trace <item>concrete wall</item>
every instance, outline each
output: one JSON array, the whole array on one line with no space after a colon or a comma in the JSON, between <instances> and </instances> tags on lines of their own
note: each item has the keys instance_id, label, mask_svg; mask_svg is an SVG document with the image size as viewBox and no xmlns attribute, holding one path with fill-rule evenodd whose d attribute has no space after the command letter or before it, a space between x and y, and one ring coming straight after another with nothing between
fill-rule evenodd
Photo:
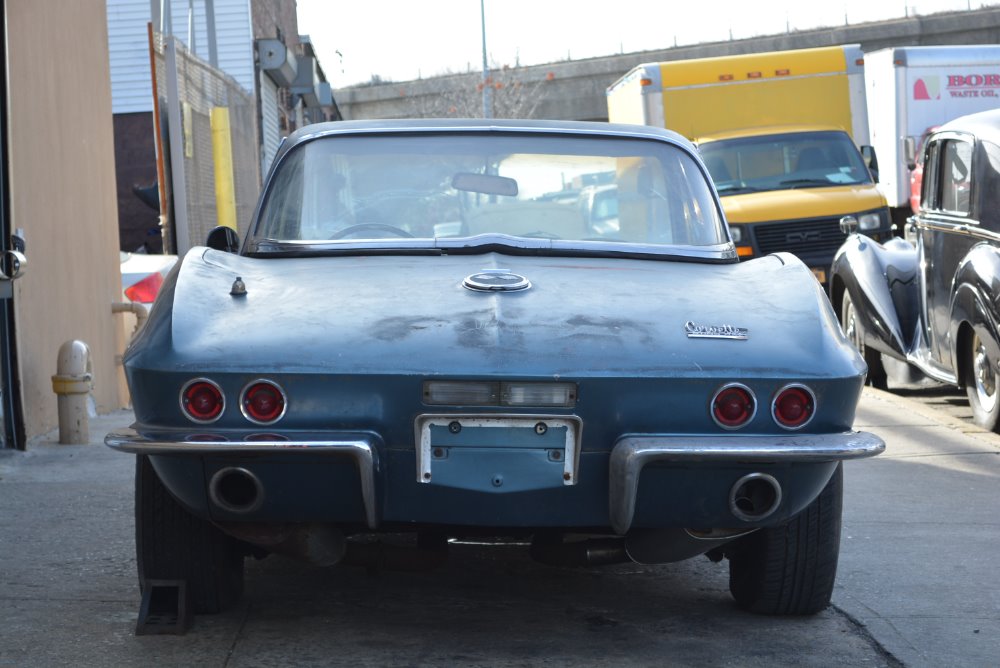
<instances>
[{"instance_id":1,"label":"concrete wall","mask_svg":"<svg viewBox=\"0 0 1000 668\"><path fill-rule=\"evenodd\" d=\"M857 43L866 51L893 46L959 44L1000 44L1000 8L994 7L967 11L943 13L888 21L782 34L741 40L703 44L518 68L514 76L525 84L539 83L539 91L543 98L534 112L533 117L562 120L607 120L605 89L637 64L641 63ZM436 108L428 100L461 86L468 87L468 76L457 75L372 86L362 86L336 90L334 94L344 119L398 118L422 115L419 110ZM469 95L479 95L472 86Z\"/></svg>"},{"instance_id":2,"label":"concrete wall","mask_svg":"<svg viewBox=\"0 0 1000 668\"><path fill-rule=\"evenodd\" d=\"M32 0L6 3L9 82L9 165L11 200L11 228L24 228L29 262L26 274L14 283L17 354L26 431L29 438L57 427L56 397L51 388L58 349L66 340L81 339L91 346L95 384L93 395L99 412L119 408L123 402L115 359L124 347L124 329L120 316L112 316L110 304L120 298L120 280L110 84L105 0Z\"/></svg>"}]
</instances>

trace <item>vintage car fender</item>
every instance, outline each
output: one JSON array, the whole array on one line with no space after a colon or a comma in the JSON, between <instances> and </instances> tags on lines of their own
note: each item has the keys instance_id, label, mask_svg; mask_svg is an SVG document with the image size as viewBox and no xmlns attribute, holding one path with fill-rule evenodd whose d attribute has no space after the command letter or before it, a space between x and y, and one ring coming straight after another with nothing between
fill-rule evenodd
<instances>
[{"instance_id":1,"label":"vintage car fender","mask_svg":"<svg viewBox=\"0 0 1000 668\"><path fill-rule=\"evenodd\" d=\"M1000 358L1000 328L998 324L998 306L997 301L1000 297L1000 254L994 246L984 243L973 247L960 264L955 276L951 309L950 348L952 355L951 363L961 382L964 371L961 367L962 354L969 344L965 338L971 332L966 326L971 326L979 335L993 360Z\"/></svg>"},{"instance_id":2,"label":"vintage car fender","mask_svg":"<svg viewBox=\"0 0 1000 668\"><path fill-rule=\"evenodd\" d=\"M850 296L865 335L865 345L903 361L911 347L919 318L918 277L919 260L916 248L904 239L894 238L881 245L864 235L852 234L838 250L831 267L830 297L835 310L840 314L845 293Z\"/></svg>"}]
</instances>

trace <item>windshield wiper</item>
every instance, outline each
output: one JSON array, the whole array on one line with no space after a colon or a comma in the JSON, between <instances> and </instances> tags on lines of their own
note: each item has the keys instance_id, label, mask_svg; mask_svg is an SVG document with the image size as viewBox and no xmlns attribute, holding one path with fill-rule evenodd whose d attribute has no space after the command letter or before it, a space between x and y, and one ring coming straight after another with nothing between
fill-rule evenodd
<instances>
[{"instance_id":1,"label":"windshield wiper","mask_svg":"<svg viewBox=\"0 0 1000 668\"><path fill-rule=\"evenodd\" d=\"M785 180L780 182L781 186L801 187L818 186L823 186L842 185L830 181L826 179L806 178L802 178L798 179L793 179Z\"/></svg>"},{"instance_id":2,"label":"windshield wiper","mask_svg":"<svg viewBox=\"0 0 1000 668\"><path fill-rule=\"evenodd\" d=\"M720 194L726 193L731 194L735 192L757 192L761 189L755 187L744 185L725 185L721 186L717 185L716 188Z\"/></svg>"}]
</instances>

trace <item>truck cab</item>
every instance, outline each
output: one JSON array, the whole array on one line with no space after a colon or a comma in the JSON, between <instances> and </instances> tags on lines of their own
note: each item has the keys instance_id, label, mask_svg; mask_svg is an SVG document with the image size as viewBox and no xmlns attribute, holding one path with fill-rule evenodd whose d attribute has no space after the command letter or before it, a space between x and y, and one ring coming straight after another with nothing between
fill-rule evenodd
<instances>
[{"instance_id":1,"label":"truck cab","mask_svg":"<svg viewBox=\"0 0 1000 668\"><path fill-rule=\"evenodd\" d=\"M863 53L858 43L818 48L650 63L636 66L606 90L611 122L644 124L673 129L698 145L721 196L723 207L742 259L780 251L792 252L809 265L822 284L826 280L835 251L846 238L840 224L842 218L871 237L881 239L891 235L891 221L886 199L874 183L874 150L867 165L858 148L869 144Z\"/></svg>"},{"instance_id":2,"label":"truck cab","mask_svg":"<svg viewBox=\"0 0 1000 668\"><path fill-rule=\"evenodd\" d=\"M876 189L872 174L850 136L839 127L790 125L765 127L718 133L696 138L696 142L718 190L740 258L746 259L779 251L793 252L807 264L821 283L825 283L833 255L845 238L840 222L843 217L853 217L859 230L878 240L891 236L891 222L884 198Z\"/></svg>"}]
</instances>

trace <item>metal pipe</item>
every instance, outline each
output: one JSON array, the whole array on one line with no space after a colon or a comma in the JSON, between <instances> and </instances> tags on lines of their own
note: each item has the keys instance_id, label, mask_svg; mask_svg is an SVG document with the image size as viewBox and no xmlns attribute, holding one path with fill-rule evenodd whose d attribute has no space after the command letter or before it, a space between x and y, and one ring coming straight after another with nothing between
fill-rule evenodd
<instances>
[{"instance_id":1,"label":"metal pipe","mask_svg":"<svg viewBox=\"0 0 1000 668\"><path fill-rule=\"evenodd\" d=\"M147 305L137 302L114 302L112 305L112 313L131 313L135 315L136 319L136 323L132 333L132 339L141 330L148 318L149 312Z\"/></svg>"},{"instance_id":2,"label":"metal pipe","mask_svg":"<svg viewBox=\"0 0 1000 668\"><path fill-rule=\"evenodd\" d=\"M758 522L768 517L775 512L780 505L782 498L781 486L773 476L758 472L746 475L739 479L733 486L729 495L729 507L734 516L741 520L749 522Z\"/></svg>"},{"instance_id":3,"label":"metal pipe","mask_svg":"<svg viewBox=\"0 0 1000 668\"><path fill-rule=\"evenodd\" d=\"M89 429L87 399L92 388L93 373L90 349L84 341L72 340L64 343L59 349L57 361L57 373L51 377L53 392L57 394L58 410L59 444L89 444Z\"/></svg>"},{"instance_id":4,"label":"metal pipe","mask_svg":"<svg viewBox=\"0 0 1000 668\"><path fill-rule=\"evenodd\" d=\"M174 251L174 246L169 227L170 223L169 199L166 193L165 158L164 159L163 131L161 125L160 96L156 68L156 52L152 22L147 25L147 32L150 57L150 65L153 103L154 143L156 161L159 207L159 226L164 252L170 253ZM161 26L161 35L163 31Z\"/></svg>"},{"instance_id":5,"label":"metal pipe","mask_svg":"<svg viewBox=\"0 0 1000 668\"><path fill-rule=\"evenodd\" d=\"M486 39L486 24L484 0L481 0L481 19L482 41L482 86L483 118L488 119L492 118L491 88L490 81L490 74L487 56Z\"/></svg>"},{"instance_id":6,"label":"metal pipe","mask_svg":"<svg viewBox=\"0 0 1000 668\"><path fill-rule=\"evenodd\" d=\"M532 542L529 553L534 560L549 565L565 567L583 567L624 563L629 561L624 540L618 536L609 538L593 538L577 541L567 542L537 539Z\"/></svg>"}]
</instances>

